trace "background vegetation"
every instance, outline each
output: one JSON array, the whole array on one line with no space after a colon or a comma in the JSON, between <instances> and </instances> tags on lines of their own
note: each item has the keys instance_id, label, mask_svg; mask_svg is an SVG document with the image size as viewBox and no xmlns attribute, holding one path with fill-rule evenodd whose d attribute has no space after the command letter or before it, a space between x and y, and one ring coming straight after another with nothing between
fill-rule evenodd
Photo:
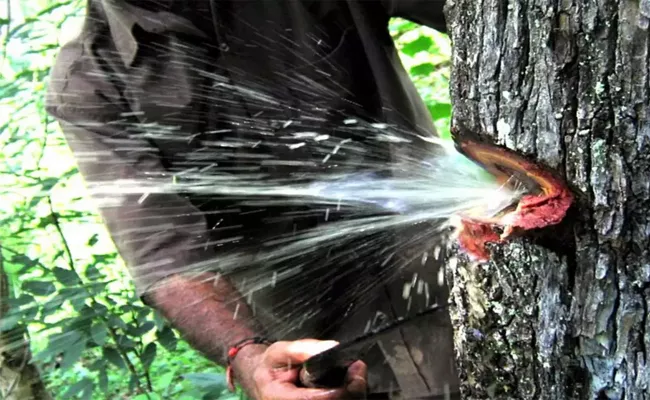
<instances>
[{"instance_id":1,"label":"background vegetation","mask_svg":"<svg viewBox=\"0 0 650 400\"><path fill-rule=\"evenodd\" d=\"M194 399L238 396L227 393L221 368L199 358L160 317L136 298L124 266L86 193L74 162L56 123L44 112L44 94L51 66L61 43L73 37L78 30L85 10L85 1L4 0L0 27L2 34L0 61L0 270L4 270L9 284L0 321L0 333L6 337L16 331L28 336L34 360L48 389L56 399ZM450 45L447 36L404 20L393 20L390 27L403 60L442 134L447 136L451 108L448 95Z\"/></svg>"}]
</instances>

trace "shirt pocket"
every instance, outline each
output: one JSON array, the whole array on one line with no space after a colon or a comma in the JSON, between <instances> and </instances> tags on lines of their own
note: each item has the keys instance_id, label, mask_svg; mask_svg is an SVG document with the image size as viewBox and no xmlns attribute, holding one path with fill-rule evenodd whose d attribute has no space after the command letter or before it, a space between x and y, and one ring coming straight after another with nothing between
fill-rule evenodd
<instances>
[{"instance_id":1,"label":"shirt pocket","mask_svg":"<svg viewBox=\"0 0 650 400\"><path fill-rule=\"evenodd\" d=\"M172 31L153 33L141 30L137 26L133 29L138 42L138 54L130 68L126 68L125 87L125 96L133 115L139 122L133 130L157 145L165 159L169 162L185 158L189 153L197 150L199 135L206 129L206 116L211 82L207 77L210 70L209 60L215 57L216 51L210 46L192 36Z\"/></svg>"}]
</instances>

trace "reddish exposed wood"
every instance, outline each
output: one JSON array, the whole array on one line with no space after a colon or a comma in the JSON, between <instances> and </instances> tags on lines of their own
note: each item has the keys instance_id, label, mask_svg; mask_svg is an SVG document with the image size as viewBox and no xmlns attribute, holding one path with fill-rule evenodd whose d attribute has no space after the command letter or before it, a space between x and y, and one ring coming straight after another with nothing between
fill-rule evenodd
<instances>
[{"instance_id":1,"label":"reddish exposed wood","mask_svg":"<svg viewBox=\"0 0 650 400\"><path fill-rule=\"evenodd\" d=\"M509 150L498 147L467 140L459 143L460 150L466 155L483 166L502 184L506 185L511 184L513 175L519 177L519 181L527 182L535 192L522 196L517 205L515 210L503 213L493 218L462 217L458 240L463 249L476 260L489 260L489 253L486 248L486 243L504 241L519 232L547 227L561 222L573 201L573 196L564 183L550 172ZM504 233L498 234L494 229L499 228Z\"/></svg>"}]
</instances>

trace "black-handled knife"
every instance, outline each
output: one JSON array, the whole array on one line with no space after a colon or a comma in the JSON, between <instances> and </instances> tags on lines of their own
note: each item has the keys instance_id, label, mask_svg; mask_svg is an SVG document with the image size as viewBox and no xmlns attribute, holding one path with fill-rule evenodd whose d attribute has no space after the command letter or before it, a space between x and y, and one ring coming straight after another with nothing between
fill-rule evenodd
<instances>
[{"instance_id":1,"label":"black-handled knife","mask_svg":"<svg viewBox=\"0 0 650 400\"><path fill-rule=\"evenodd\" d=\"M323 352L313 356L303 363L300 376L301 384L307 387L334 388L343 386L347 372L348 367L354 362L358 360L362 360L367 353L377 342L380 335L398 329L405 324L425 315L431 314L441 310L446 309L447 305L435 305L409 317L405 318L399 318L391 323L370 331L346 343L342 343Z\"/></svg>"}]
</instances>

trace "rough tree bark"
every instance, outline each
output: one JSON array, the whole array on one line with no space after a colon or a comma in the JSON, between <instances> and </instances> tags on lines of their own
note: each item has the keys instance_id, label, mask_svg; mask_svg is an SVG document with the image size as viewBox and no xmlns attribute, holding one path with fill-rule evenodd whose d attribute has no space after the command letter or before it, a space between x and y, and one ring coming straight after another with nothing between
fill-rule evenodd
<instances>
[{"instance_id":1,"label":"rough tree bark","mask_svg":"<svg viewBox=\"0 0 650 400\"><path fill-rule=\"evenodd\" d=\"M575 207L562 225L548 230L553 236L540 239L522 238L504 245L493 246L493 260L484 265L474 265L461 257L449 268L457 358L465 399L650 399L650 318L650 175L649 70L647 18L650 13L650 1L644 0L583 0L448 0L446 11L453 47L452 99L454 104L453 125L462 125L492 141L527 155L562 175L576 195Z\"/></svg>"}]
</instances>

